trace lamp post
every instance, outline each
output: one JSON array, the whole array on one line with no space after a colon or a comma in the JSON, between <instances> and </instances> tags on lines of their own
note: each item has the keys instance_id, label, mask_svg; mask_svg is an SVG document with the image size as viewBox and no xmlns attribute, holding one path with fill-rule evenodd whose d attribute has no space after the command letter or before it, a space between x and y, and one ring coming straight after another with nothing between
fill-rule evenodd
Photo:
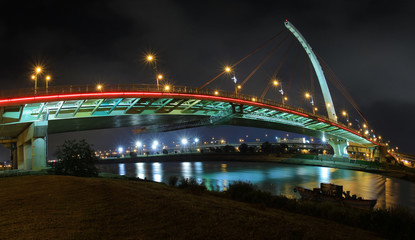
<instances>
[{"instance_id":1,"label":"lamp post","mask_svg":"<svg viewBox=\"0 0 415 240\"><path fill-rule=\"evenodd\" d=\"M159 80L162 80L163 79L163 75L162 74L158 74L157 77L156 82L157 80L157 90L160 90L159 85Z\"/></svg>"},{"instance_id":2,"label":"lamp post","mask_svg":"<svg viewBox=\"0 0 415 240\"><path fill-rule=\"evenodd\" d=\"M35 81L34 89L34 93L36 96L37 92L37 81L38 75L42 72L42 68L38 66L38 67L35 68L35 74L30 77Z\"/></svg>"},{"instance_id":3,"label":"lamp post","mask_svg":"<svg viewBox=\"0 0 415 240\"><path fill-rule=\"evenodd\" d=\"M313 115L315 115L315 110L313 96L311 94L307 93L306 92L305 97L308 98L306 99L311 98L311 102L310 102L312 105Z\"/></svg>"},{"instance_id":4,"label":"lamp post","mask_svg":"<svg viewBox=\"0 0 415 240\"><path fill-rule=\"evenodd\" d=\"M348 113L344 110L342 111L342 115L346 117L346 121L349 122L349 117Z\"/></svg>"},{"instance_id":5,"label":"lamp post","mask_svg":"<svg viewBox=\"0 0 415 240\"><path fill-rule=\"evenodd\" d=\"M48 94L48 83L51 79L51 76L49 75L48 74L45 78L46 84L46 94Z\"/></svg>"},{"instance_id":6,"label":"lamp post","mask_svg":"<svg viewBox=\"0 0 415 240\"><path fill-rule=\"evenodd\" d=\"M282 87L282 83L278 82L279 81L274 81L274 83L273 83L275 86L280 85L280 90L278 90L281 94L282 100L282 104L284 107L286 100L287 102L288 98L284 96L284 92Z\"/></svg>"},{"instance_id":7,"label":"lamp post","mask_svg":"<svg viewBox=\"0 0 415 240\"><path fill-rule=\"evenodd\" d=\"M138 141L136 142L136 146L139 152L139 155L141 155L142 142Z\"/></svg>"},{"instance_id":8,"label":"lamp post","mask_svg":"<svg viewBox=\"0 0 415 240\"><path fill-rule=\"evenodd\" d=\"M152 64L154 64L154 68L156 79L157 86L157 90L160 90L159 85L159 80L163 79L163 75L158 73L157 66L157 60L155 56L151 54L150 54L146 56L147 63L148 62Z\"/></svg>"}]
</instances>

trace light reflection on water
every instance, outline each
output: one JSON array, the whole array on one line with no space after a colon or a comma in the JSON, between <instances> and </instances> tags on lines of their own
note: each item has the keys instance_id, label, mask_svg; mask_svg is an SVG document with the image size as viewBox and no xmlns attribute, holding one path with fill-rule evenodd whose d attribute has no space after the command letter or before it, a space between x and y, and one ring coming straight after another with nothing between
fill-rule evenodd
<instances>
[{"instance_id":1,"label":"light reflection on water","mask_svg":"<svg viewBox=\"0 0 415 240\"><path fill-rule=\"evenodd\" d=\"M408 181L388 177L377 174L359 171L312 166L292 165L288 165L275 163L253 162L165 162L145 163L141 162L139 163L111 164L102 164L97 167L102 171L122 175L132 176L155 181L167 183L170 176L176 176L188 178L193 177L199 182L204 181L209 190L226 190L231 182L240 180L243 181L248 181L256 185L261 189L270 192L275 195L283 195L294 198L299 198L299 194L292 191L295 186L302 186L308 188L319 187L320 182L332 183L342 185L344 190L367 199L378 199L376 207L385 208L397 205L401 205L409 208L415 211L415 184Z\"/></svg>"}]
</instances>

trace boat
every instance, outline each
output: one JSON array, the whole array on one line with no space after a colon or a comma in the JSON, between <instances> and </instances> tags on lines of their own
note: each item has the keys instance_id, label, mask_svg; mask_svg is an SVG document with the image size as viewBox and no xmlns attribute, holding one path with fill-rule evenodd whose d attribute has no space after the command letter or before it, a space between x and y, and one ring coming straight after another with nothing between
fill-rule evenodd
<instances>
[{"instance_id":1,"label":"boat","mask_svg":"<svg viewBox=\"0 0 415 240\"><path fill-rule=\"evenodd\" d=\"M343 206L356 208L363 209L372 209L376 204L377 200L372 200L364 199L355 195L350 195L350 191L343 192L343 185L337 185L329 183L321 183L319 188L308 189L298 186L295 187L294 190L296 193L298 191L302 199L315 201L322 202L330 202L339 204Z\"/></svg>"}]
</instances>

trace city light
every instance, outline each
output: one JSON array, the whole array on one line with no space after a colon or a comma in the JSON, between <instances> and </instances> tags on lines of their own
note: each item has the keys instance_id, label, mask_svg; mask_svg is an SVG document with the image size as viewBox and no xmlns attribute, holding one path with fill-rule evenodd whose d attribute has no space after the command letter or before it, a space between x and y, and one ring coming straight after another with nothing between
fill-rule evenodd
<instances>
[{"instance_id":1,"label":"city light","mask_svg":"<svg viewBox=\"0 0 415 240\"><path fill-rule=\"evenodd\" d=\"M274 80L273 83L274 86L278 86L279 82L276 80Z\"/></svg>"},{"instance_id":2,"label":"city light","mask_svg":"<svg viewBox=\"0 0 415 240\"><path fill-rule=\"evenodd\" d=\"M102 85L100 84L97 85L97 90L102 90Z\"/></svg>"},{"instance_id":3,"label":"city light","mask_svg":"<svg viewBox=\"0 0 415 240\"><path fill-rule=\"evenodd\" d=\"M199 138L195 138L194 140L196 144L197 143L199 142Z\"/></svg>"},{"instance_id":4,"label":"city light","mask_svg":"<svg viewBox=\"0 0 415 240\"><path fill-rule=\"evenodd\" d=\"M167 91L170 90L170 86L168 85L166 85L164 89Z\"/></svg>"},{"instance_id":5,"label":"city light","mask_svg":"<svg viewBox=\"0 0 415 240\"><path fill-rule=\"evenodd\" d=\"M227 73L231 72L231 68L227 66L226 68L225 66L225 72L229 72Z\"/></svg>"},{"instance_id":6,"label":"city light","mask_svg":"<svg viewBox=\"0 0 415 240\"><path fill-rule=\"evenodd\" d=\"M158 146L159 142L156 140L153 141L153 146Z\"/></svg>"},{"instance_id":7,"label":"city light","mask_svg":"<svg viewBox=\"0 0 415 240\"><path fill-rule=\"evenodd\" d=\"M216 91L215 90L214 95L218 95L219 93L220 92Z\"/></svg>"},{"instance_id":8,"label":"city light","mask_svg":"<svg viewBox=\"0 0 415 240\"><path fill-rule=\"evenodd\" d=\"M122 148L124 147L119 147L118 149L118 153L122 154L124 149Z\"/></svg>"},{"instance_id":9,"label":"city light","mask_svg":"<svg viewBox=\"0 0 415 240\"><path fill-rule=\"evenodd\" d=\"M142 146L142 142L138 141L137 140L136 145L137 147L141 147Z\"/></svg>"},{"instance_id":10,"label":"city light","mask_svg":"<svg viewBox=\"0 0 415 240\"><path fill-rule=\"evenodd\" d=\"M187 145L188 144L188 140L185 138L184 137L181 141L181 142L183 145Z\"/></svg>"}]
</instances>

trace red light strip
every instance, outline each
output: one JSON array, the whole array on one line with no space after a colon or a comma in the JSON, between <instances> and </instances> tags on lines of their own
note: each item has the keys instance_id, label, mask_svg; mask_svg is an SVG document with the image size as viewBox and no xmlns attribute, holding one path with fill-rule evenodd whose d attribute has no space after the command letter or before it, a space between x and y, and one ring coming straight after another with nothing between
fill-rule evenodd
<instances>
[{"instance_id":1,"label":"red light strip","mask_svg":"<svg viewBox=\"0 0 415 240\"><path fill-rule=\"evenodd\" d=\"M309 117L309 115L292 110L279 107L251 101L224 97L207 95L197 94L170 93L168 92L105 92L99 93L87 93L67 94L45 95L41 96L25 97L6 99L0 99L0 106L9 106L17 104L25 104L37 102L48 101L56 101L73 100L81 98L87 98L89 99L97 97L112 97L116 98L123 97L139 97L143 96L150 97L158 97L156 98L165 97L176 97L193 98L207 100L216 100L228 102L232 102L236 103L268 108L290 113L301 116L305 117Z\"/></svg>"},{"instance_id":2,"label":"red light strip","mask_svg":"<svg viewBox=\"0 0 415 240\"><path fill-rule=\"evenodd\" d=\"M380 144L373 141L368 138L365 137L357 132L350 129L344 127L336 123L330 122L320 118L317 118L317 120L322 122L330 124L330 125L335 126L349 132L361 137L371 142L376 145L378 145Z\"/></svg>"}]
</instances>

